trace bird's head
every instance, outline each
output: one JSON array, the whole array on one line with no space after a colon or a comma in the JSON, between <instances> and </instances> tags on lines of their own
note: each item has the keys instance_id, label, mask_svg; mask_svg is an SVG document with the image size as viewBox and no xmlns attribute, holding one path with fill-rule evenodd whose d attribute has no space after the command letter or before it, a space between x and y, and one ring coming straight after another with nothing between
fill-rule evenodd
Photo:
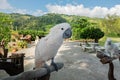
<instances>
[{"instance_id":1,"label":"bird's head","mask_svg":"<svg viewBox=\"0 0 120 80\"><path fill-rule=\"evenodd\" d=\"M52 28L51 29L50 33L57 35L62 36L64 39L69 38L72 36L72 33L70 24L66 23L61 23L59 24L58 24Z\"/></svg>"}]
</instances>

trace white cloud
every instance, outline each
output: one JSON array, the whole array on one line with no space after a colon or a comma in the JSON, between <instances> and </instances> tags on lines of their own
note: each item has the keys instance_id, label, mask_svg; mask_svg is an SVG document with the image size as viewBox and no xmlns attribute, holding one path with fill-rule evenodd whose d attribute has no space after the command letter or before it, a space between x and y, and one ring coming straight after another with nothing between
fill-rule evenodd
<instances>
[{"instance_id":1,"label":"white cloud","mask_svg":"<svg viewBox=\"0 0 120 80\"><path fill-rule=\"evenodd\" d=\"M46 13L41 10L31 11L26 9L22 9L16 8L10 5L7 0L0 0L0 12L11 13L16 13L25 14L29 14L33 15L38 16L45 14Z\"/></svg>"},{"instance_id":2,"label":"white cloud","mask_svg":"<svg viewBox=\"0 0 120 80\"><path fill-rule=\"evenodd\" d=\"M25 14L30 13L25 9L15 9L15 8L11 10L12 13L16 13Z\"/></svg>"},{"instance_id":3,"label":"white cloud","mask_svg":"<svg viewBox=\"0 0 120 80\"><path fill-rule=\"evenodd\" d=\"M12 6L6 1L8 0L0 0L0 9L4 10L5 9L12 9Z\"/></svg>"},{"instance_id":4,"label":"white cloud","mask_svg":"<svg viewBox=\"0 0 120 80\"><path fill-rule=\"evenodd\" d=\"M114 7L110 8L109 13L109 14L113 15L111 14L115 14L120 15L120 5L115 5Z\"/></svg>"},{"instance_id":5,"label":"white cloud","mask_svg":"<svg viewBox=\"0 0 120 80\"><path fill-rule=\"evenodd\" d=\"M41 10L38 9L38 10L31 11L26 9L19 9L11 6L7 1L8 0L0 0L0 10L1 12L14 13L26 14L30 14L33 15L38 16L48 13L57 13L61 14L76 15L84 16L93 17L104 17L108 14L112 15L115 14L120 16L120 5L116 5L110 8L98 6L93 7L95 8L84 7L84 5L75 3L73 4L66 4L65 6L57 5L59 4L53 5L50 4L46 5L46 7L48 10L49 11L45 12ZM61 4L64 2L61 2L65 0L60 0Z\"/></svg>"},{"instance_id":6,"label":"white cloud","mask_svg":"<svg viewBox=\"0 0 120 80\"><path fill-rule=\"evenodd\" d=\"M36 16L40 16L44 14L46 14L46 12L44 12L41 10L36 10L36 11L32 13L32 14Z\"/></svg>"},{"instance_id":7,"label":"white cloud","mask_svg":"<svg viewBox=\"0 0 120 80\"><path fill-rule=\"evenodd\" d=\"M26 14L30 14L30 11L29 11L25 9L19 9L14 7L9 4L7 0L0 0L0 12L11 13L15 13Z\"/></svg>"},{"instance_id":8,"label":"white cloud","mask_svg":"<svg viewBox=\"0 0 120 80\"><path fill-rule=\"evenodd\" d=\"M80 4L81 5L76 5L66 4L65 6L55 5L50 5L50 4L46 6L49 12L54 13L64 14L73 15L87 16L90 17L104 17L108 14L113 15L111 14L116 14L120 16L120 5L116 5L113 7L109 9L110 8L97 6L91 9L89 8L84 7L84 5Z\"/></svg>"},{"instance_id":9,"label":"white cloud","mask_svg":"<svg viewBox=\"0 0 120 80\"><path fill-rule=\"evenodd\" d=\"M12 11L10 12L14 13L27 14L33 15L36 16L40 16L46 14L46 12L41 11L43 10L38 10L32 11L25 9L12 9Z\"/></svg>"},{"instance_id":10,"label":"white cloud","mask_svg":"<svg viewBox=\"0 0 120 80\"><path fill-rule=\"evenodd\" d=\"M88 12L91 14L86 14L90 17L105 17L108 13L109 12L108 8L104 7L99 7L97 6L95 7L91 10Z\"/></svg>"}]
</instances>

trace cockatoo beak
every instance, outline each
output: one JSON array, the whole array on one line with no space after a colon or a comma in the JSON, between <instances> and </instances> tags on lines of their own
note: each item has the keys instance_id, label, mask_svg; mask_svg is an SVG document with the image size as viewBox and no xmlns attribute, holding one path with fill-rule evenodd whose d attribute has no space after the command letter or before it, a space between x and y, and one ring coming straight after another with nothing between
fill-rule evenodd
<instances>
[{"instance_id":1,"label":"cockatoo beak","mask_svg":"<svg viewBox=\"0 0 120 80\"><path fill-rule=\"evenodd\" d=\"M69 28L63 33L63 37L64 39L69 38L72 36L72 32L70 28Z\"/></svg>"}]
</instances>

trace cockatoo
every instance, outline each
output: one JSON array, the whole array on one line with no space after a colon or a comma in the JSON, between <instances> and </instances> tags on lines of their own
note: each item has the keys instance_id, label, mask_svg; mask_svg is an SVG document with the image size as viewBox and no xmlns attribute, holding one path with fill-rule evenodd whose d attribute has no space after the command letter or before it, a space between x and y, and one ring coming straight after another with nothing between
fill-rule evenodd
<instances>
[{"instance_id":1,"label":"cockatoo","mask_svg":"<svg viewBox=\"0 0 120 80\"><path fill-rule=\"evenodd\" d=\"M35 68L40 68L44 66L46 61L51 60L51 65L52 65L56 66L54 62L54 58L56 55L58 50L62 44L64 39L69 38L71 37L72 33L70 24L66 23L62 23L60 24L59 24L50 29L50 33L45 37L40 40L37 44L35 50Z\"/></svg>"},{"instance_id":2,"label":"cockatoo","mask_svg":"<svg viewBox=\"0 0 120 80\"><path fill-rule=\"evenodd\" d=\"M109 38L108 37L105 43L105 53L107 56L114 57L118 57L118 59L120 55L120 51L117 45L113 43L111 39Z\"/></svg>"}]
</instances>

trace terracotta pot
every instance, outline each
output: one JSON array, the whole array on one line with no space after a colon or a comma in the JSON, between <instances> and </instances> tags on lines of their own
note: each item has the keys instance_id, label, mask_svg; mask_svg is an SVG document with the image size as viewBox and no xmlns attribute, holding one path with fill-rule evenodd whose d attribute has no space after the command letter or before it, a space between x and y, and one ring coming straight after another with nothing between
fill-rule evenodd
<instances>
[{"instance_id":1,"label":"terracotta pot","mask_svg":"<svg viewBox=\"0 0 120 80\"><path fill-rule=\"evenodd\" d=\"M19 49L15 48L11 51L14 52L19 51L17 50Z\"/></svg>"}]
</instances>

